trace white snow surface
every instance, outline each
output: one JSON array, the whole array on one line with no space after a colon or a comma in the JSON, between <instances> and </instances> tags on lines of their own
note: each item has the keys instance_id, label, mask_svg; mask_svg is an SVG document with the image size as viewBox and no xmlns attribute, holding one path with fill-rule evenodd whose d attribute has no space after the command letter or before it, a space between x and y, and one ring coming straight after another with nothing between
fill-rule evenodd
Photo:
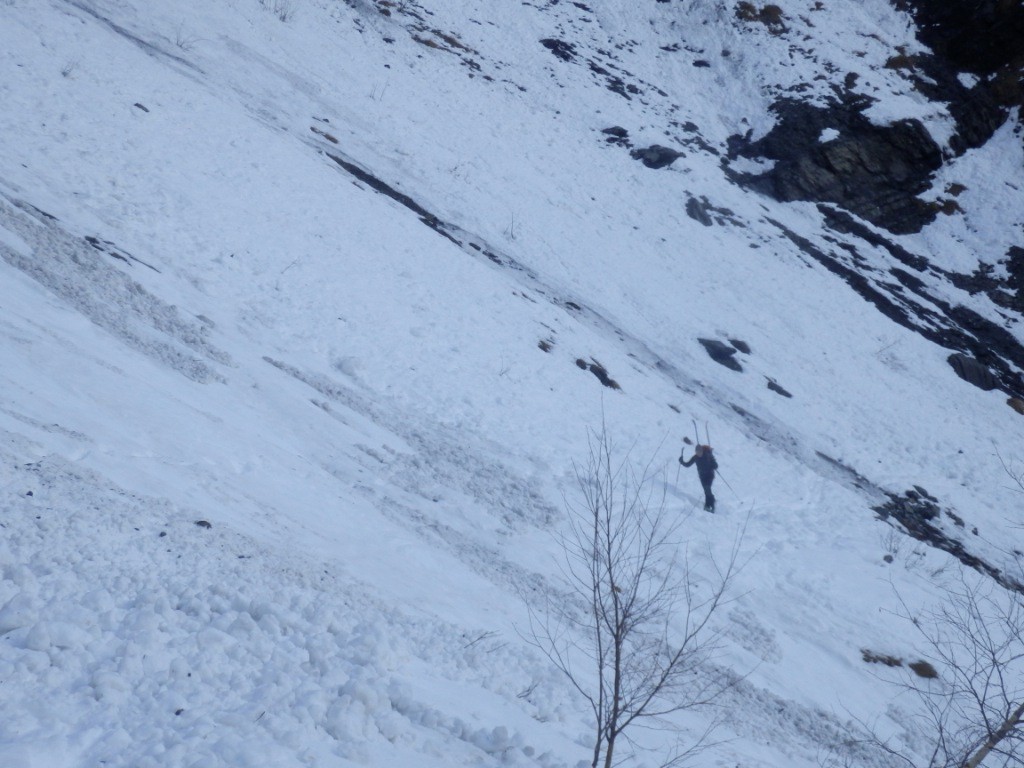
<instances>
[{"instance_id":1,"label":"white snow surface","mask_svg":"<svg viewBox=\"0 0 1024 768\"><path fill-rule=\"evenodd\" d=\"M746 563L716 624L726 639L717 667L746 677L720 704L728 718L699 765L817 767L839 744L843 723L871 723L910 749L922 742L884 671L861 660L863 649L910 659L923 650L898 605L933 606L962 566L951 556L910 539L871 508L918 484L964 521L939 524L994 567L1018 573L1020 492L1007 474L1021 457L1022 421L1001 396L957 379L943 349L882 316L838 278L802 255L768 218L821 245L820 215L812 204L779 204L727 182L721 163L728 136L771 129L771 101L797 85L806 99L829 94L827 77L857 70L877 120L917 117L943 139L950 119L884 63L897 47L918 50L909 20L884 2L782 2L788 27L781 35L717 2L497 2L482 0L0 0L0 675L0 765L21 768L587 766L593 732L585 700L526 638L529 596L564 592L558 544L590 431L605 425L622 457L653 464L701 584L739 536ZM950 163L936 176L935 196L959 182L958 211L899 243L947 268L964 272L998 261L1021 237L1023 145L1014 119L989 144ZM716 515L702 512L696 474L675 464L695 425L714 444L721 468ZM601 131L624 126L635 145L683 146L669 169L648 170ZM697 338L745 341L741 374L710 360ZM694 710L672 722L682 740L698 736L717 712ZM666 734L640 732L636 765L656 766ZM708 227L686 214L687 198L709 200L721 219ZM948 300L999 317L989 300L950 289ZM576 58L562 62L541 39L571 41ZM619 387L607 387L585 367L598 362ZM342 162L388 184L391 197Z\"/></svg>"}]
</instances>

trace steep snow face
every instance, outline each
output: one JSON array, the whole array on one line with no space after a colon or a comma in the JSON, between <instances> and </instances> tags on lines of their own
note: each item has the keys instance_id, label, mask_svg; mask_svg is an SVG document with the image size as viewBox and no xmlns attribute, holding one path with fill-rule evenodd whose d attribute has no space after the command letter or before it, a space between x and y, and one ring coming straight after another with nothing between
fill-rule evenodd
<instances>
[{"instance_id":1,"label":"steep snow face","mask_svg":"<svg viewBox=\"0 0 1024 768\"><path fill-rule=\"evenodd\" d=\"M911 540L897 521L875 513L916 484L937 500L932 532L1005 575L1018 573L1015 473L1021 421L1005 402L1021 381L1018 280L1024 151L1015 114L984 145L952 151L961 118L927 94L908 60L926 55L908 16L883 3L549 2L266 0L192 1L0 0L0 443L0 763L23 766L506 765L560 767L587 763L593 734L587 702L528 641L529 611L566 595L559 546L589 430L605 425L621 456L649 464L671 513L683 516L690 571L706 584L740 532L748 564L714 627L726 641L706 675L747 675L722 702L732 714L709 758L724 764L817 766L844 741L844 721L872 722L906 749L927 749L927 738L862 653L916 659L916 632L896 612L934 602L961 567L953 555ZM778 201L736 183L773 170L772 158L734 150L774 134L784 99L822 110L853 104L868 127L915 119L939 149L941 165L923 178L921 200L938 211L918 232L895 237L834 205ZM713 441L721 467L716 515L703 514L698 481L675 463L685 438ZM704 732L715 713L695 710L639 741L659 754ZM986 392L960 379L946 359L954 352L980 360L997 387ZM806 147L845 141L841 124L810 130ZM886 755L857 753L858 765L887 765Z\"/></svg>"}]
</instances>

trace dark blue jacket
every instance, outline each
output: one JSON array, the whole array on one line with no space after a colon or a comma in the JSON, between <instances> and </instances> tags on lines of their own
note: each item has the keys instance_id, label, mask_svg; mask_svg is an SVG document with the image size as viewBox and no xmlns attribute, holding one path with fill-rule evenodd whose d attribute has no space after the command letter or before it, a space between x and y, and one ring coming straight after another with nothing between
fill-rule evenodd
<instances>
[{"instance_id":1,"label":"dark blue jacket","mask_svg":"<svg viewBox=\"0 0 1024 768\"><path fill-rule=\"evenodd\" d=\"M713 453L710 449L705 449L702 455L693 454L695 455L685 462L681 455L678 462L685 467L689 467L696 463L699 478L704 485L710 485L714 478L718 465Z\"/></svg>"}]
</instances>

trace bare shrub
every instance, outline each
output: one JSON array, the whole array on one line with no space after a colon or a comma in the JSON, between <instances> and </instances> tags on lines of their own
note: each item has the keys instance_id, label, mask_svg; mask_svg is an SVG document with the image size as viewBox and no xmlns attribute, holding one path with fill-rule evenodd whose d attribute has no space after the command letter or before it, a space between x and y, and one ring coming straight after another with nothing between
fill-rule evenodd
<instances>
[{"instance_id":1,"label":"bare shrub","mask_svg":"<svg viewBox=\"0 0 1024 768\"><path fill-rule=\"evenodd\" d=\"M873 736L874 743L914 768L978 768L981 764L997 766L1024 766L1024 609L1018 596L988 578L967 571L936 608L913 612L901 601L901 615L918 630L925 646L924 658L907 666L908 675L897 683L921 705L915 718L929 745L929 753L922 757L901 752L882 739Z\"/></svg>"},{"instance_id":2,"label":"bare shrub","mask_svg":"<svg viewBox=\"0 0 1024 768\"><path fill-rule=\"evenodd\" d=\"M567 599L551 600L541 609L531 609L531 627L526 639L541 650L588 702L593 714L592 768L608 768L622 760L619 751L623 744L634 753L640 748L630 734L642 728L668 729L668 715L711 705L740 678L713 672L710 663L719 647L719 635L710 620L726 602L726 593L738 572L739 536L724 566L710 557L714 574L709 580L699 581L679 543L682 518L667 515L664 492L656 497L650 463L640 471L615 458L605 429L590 435L587 463L574 467L579 500L565 503L569 514L568 530L562 538L563 568L569 591ZM677 744L670 755L660 757L662 766L677 765L707 745L708 731L689 744Z\"/></svg>"}]
</instances>

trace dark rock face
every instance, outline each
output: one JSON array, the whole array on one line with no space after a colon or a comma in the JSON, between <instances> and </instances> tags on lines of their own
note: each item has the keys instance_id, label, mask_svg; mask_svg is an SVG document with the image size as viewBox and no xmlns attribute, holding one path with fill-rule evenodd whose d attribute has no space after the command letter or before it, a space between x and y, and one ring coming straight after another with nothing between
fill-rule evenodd
<instances>
[{"instance_id":1,"label":"dark rock face","mask_svg":"<svg viewBox=\"0 0 1024 768\"><path fill-rule=\"evenodd\" d=\"M735 360L736 349L720 341L713 339L699 338L698 340L704 347L710 357L716 362L730 369L741 373L743 369L739 362Z\"/></svg>"},{"instance_id":2,"label":"dark rock face","mask_svg":"<svg viewBox=\"0 0 1024 768\"><path fill-rule=\"evenodd\" d=\"M863 114L864 104L834 101L828 109L787 98L773 106L779 120L771 132L755 143L734 136L729 155L775 160L775 167L762 175L732 174L737 181L782 201L810 201L835 203L876 225L898 234L915 233L936 217L937 209L916 197L928 188L931 175L942 165L942 152L918 120L903 120L887 126L875 126ZM835 137L823 142L822 135L828 129L833 129Z\"/></svg>"},{"instance_id":3,"label":"dark rock face","mask_svg":"<svg viewBox=\"0 0 1024 768\"><path fill-rule=\"evenodd\" d=\"M733 174L735 180L782 201L800 200L833 203L894 234L913 234L935 218L936 207L917 198L927 187L932 174L943 162L942 152L919 122L907 119L880 128L863 116L866 101L852 93L857 77L852 74L827 109L786 98L773 106L779 120L774 130L755 144L734 136L729 155L775 159L775 169L760 175ZM919 92L932 101L945 103L957 126L948 147L955 156L985 144L1006 121L1013 107L1024 107L1024 4L1017 0L896 0L896 5L912 14L918 24L918 38L934 52L928 55L894 56L890 65L904 69ZM820 142L821 132L828 128L839 132L831 141ZM973 86L960 78L965 71L980 78Z\"/></svg>"},{"instance_id":4,"label":"dark rock face","mask_svg":"<svg viewBox=\"0 0 1024 768\"><path fill-rule=\"evenodd\" d=\"M621 386L613 379L609 375L606 369L597 361L592 359L589 363L581 358L576 360L576 365L582 370L588 370L595 375L603 385L609 388L617 390L621 390Z\"/></svg>"},{"instance_id":5,"label":"dark rock face","mask_svg":"<svg viewBox=\"0 0 1024 768\"><path fill-rule=\"evenodd\" d=\"M1016 0L899 0L896 6L913 14L919 26L919 39L941 57L947 60L959 69L983 76L993 74L1009 64L1024 65L1024 6Z\"/></svg>"},{"instance_id":6,"label":"dark rock face","mask_svg":"<svg viewBox=\"0 0 1024 768\"><path fill-rule=\"evenodd\" d=\"M540 43L560 59L567 62L573 60L577 54L574 46L562 40L553 38L540 39Z\"/></svg>"},{"instance_id":7,"label":"dark rock face","mask_svg":"<svg viewBox=\"0 0 1024 768\"><path fill-rule=\"evenodd\" d=\"M946 518L959 528L965 528L965 522L949 509L943 509L936 498L919 486L900 495L888 492L889 501L873 508L881 520L895 519L910 536L931 546L949 553L961 561L964 565L990 577L1005 588L1024 594L1024 584L968 551L963 542L944 533L941 526L942 519ZM977 534L976 528L972 533Z\"/></svg>"},{"instance_id":8,"label":"dark rock face","mask_svg":"<svg viewBox=\"0 0 1024 768\"><path fill-rule=\"evenodd\" d=\"M919 88L933 99L947 101L958 124L959 138L963 146L953 146L959 152L979 145L978 136L984 141L1006 118L1009 107L1024 106L1024 5L1017 0L897 0L896 6L911 13L918 25L918 38L934 52L936 61L926 67L926 76L945 93L940 95L927 94L927 82L919 83ZM972 89L960 88L961 93L940 70L944 68L953 72L969 72L983 79Z\"/></svg>"},{"instance_id":9,"label":"dark rock face","mask_svg":"<svg viewBox=\"0 0 1024 768\"><path fill-rule=\"evenodd\" d=\"M999 388L999 381L989 368L976 359L960 353L954 353L948 357L948 361L959 377L985 391L990 391Z\"/></svg>"},{"instance_id":10,"label":"dark rock face","mask_svg":"<svg viewBox=\"0 0 1024 768\"><path fill-rule=\"evenodd\" d=\"M985 294L995 305L1024 316L1024 249L1017 246L1010 246L1004 259L1000 262L1007 272L1007 277L1001 277L995 271L993 265L983 262L978 267L973 274L949 274L952 284L972 295Z\"/></svg>"},{"instance_id":11,"label":"dark rock face","mask_svg":"<svg viewBox=\"0 0 1024 768\"><path fill-rule=\"evenodd\" d=\"M613 144L629 148L630 144L628 131L620 126L615 126L601 130L606 136L606 143Z\"/></svg>"},{"instance_id":12,"label":"dark rock face","mask_svg":"<svg viewBox=\"0 0 1024 768\"><path fill-rule=\"evenodd\" d=\"M1017 299L1024 304L1024 248L1016 246L1011 246L1007 254L1007 259L1005 263L1006 269L1009 274L1008 285L1015 293Z\"/></svg>"},{"instance_id":13,"label":"dark rock face","mask_svg":"<svg viewBox=\"0 0 1024 768\"><path fill-rule=\"evenodd\" d=\"M682 156L682 153L673 149L659 145L653 145L649 147L632 151L631 156L635 159L640 160L647 168L658 169L668 167L677 159Z\"/></svg>"},{"instance_id":14,"label":"dark rock face","mask_svg":"<svg viewBox=\"0 0 1024 768\"><path fill-rule=\"evenodd\" d=\"M1024 346L1012 331L963 304L954 304L933 289L920 275L928 275L944 283L958 284L956 276L931 264L923 257L912 253L883 237L846 212L819 204L828 229L844 236L844 242L833 247L820 247L773 218L766 219L801 252L847 282L851 288L889 319L943 348L961 353L989 371L999 389L1013 397L1024 398ZM883 272L864 268L868 260L859 252L856 240L884 249L901 264ZM976 377L980 381L993 382L989 377Z\"/></svg>"}]
</instances>

